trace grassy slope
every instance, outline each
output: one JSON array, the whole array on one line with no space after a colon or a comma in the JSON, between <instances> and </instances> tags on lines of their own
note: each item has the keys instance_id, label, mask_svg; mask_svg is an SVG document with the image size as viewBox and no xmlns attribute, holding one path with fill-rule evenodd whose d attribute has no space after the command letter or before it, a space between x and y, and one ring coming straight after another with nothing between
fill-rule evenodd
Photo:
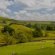
<instances>
[{"instance_id":1,"label":"grassy slope","mask_svg":"<svg viewBox=\"0 0 55 55\"><path fill-rule=\"evenodd\" d=\"M0 55L10 55L14 52L18 54L19 55L55 55L55 47L53 43L55 41L48 41L46 42L34 42L21 44L8 46L4 47L6 46L2 47L0 47ZM5 18L5 19L2 17L0 17L0 21L4 20L7 21L6 23L8 23L9 20L10 21L15 21L10 19ZM3 26L3 23L0 23L0 31ZM21 22L23 21L16 21L22 23L26 23L25 21ZM33 23L31 24L36 23L35 21L33 22L31 21L30 23ZM37 22L39 23L45 23L43 22ZM51 23L49 22L44 22L47 23ZM55 34L55 33L53 33L50 35L54 34ZM29 22L28 20L27 23L29 23ZM1 37L1 32L0 35ZM1 24L2 24L2 25L1 26ZM16 27L15 26L15 28L16 28ZM49 32L48 31L48 33L49 33Z\"/></svg>"},{"instance_id":2,"label":"grassy slope","mask_svg":"<svg viewBox=\"0 0 55 55\"><path fill-rule=\"evenodd\" d=\"M7 47L3 46L5 47L0 47L0 55L11 55L13 53L17 53L17 55L55 55L55 47L54 43L53 45L54 41L45 41L43 42L33 42L20 44L16 45L6 46Z\"/></svg>"}]
</instances>

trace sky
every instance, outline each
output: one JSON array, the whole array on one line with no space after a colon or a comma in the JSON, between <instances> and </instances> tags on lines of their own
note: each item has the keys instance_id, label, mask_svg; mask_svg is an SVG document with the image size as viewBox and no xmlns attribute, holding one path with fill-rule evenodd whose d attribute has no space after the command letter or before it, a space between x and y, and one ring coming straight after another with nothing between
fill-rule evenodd
<instances>
[{"instance_id":1,"label":"sky","mask_svg":"<svg viewBox=\"0 0 55 55\"><path fill-rule=\"evenodd\" d=\"M9 17L13 19L20 20L28 20L41 21L55 21L55 0L0 0L0 16L7 17Z\"/></svg>"}]
</instances>

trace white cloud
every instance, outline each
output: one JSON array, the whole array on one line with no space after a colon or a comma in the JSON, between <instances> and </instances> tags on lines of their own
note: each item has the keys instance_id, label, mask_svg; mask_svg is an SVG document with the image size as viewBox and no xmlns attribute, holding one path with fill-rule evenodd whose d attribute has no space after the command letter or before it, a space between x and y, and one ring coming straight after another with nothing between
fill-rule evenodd
<instances>
[{"instance_id":1,"label":"white cloud","mask_svg":"<svg viewBox=\"0 0 55 55\"><path fill-rule=\"evenodd\" d=\"M9 17L8 14L4 13L6 12L0 11L0 16L7 17Z\"/></svg>"},{"instance_id":2,"label":"white cloud","mask_svg":"<svg viewBox=\"0 0 55 55\"><path fill-rule=\"evenodd\" d=\"M18 1L22 2L30 7L55 7L55 3L53 1L55 0L15 0L15 2L20 2Z\"/></svg>"},{"instance_id":3,"label":"white cloud","mask_svg":"<svg viewBox=\"0 0 55 55\"><path fill-rule=\"evenodd\" d=\"M12 17L17 19L30 20L55 20L55 13L51 14L50 14L55 7L55 0L15 0L13 1L9 0L11 1L5 0L0 0L0 16ZM18 2L21 2L21 4L24 4L28 6L28 7L23 10L18 11L20 12L16 11L12 13L12 11L6 7L13 5L12 4L20 3ZM47 14L44 14L42 15L39 10L39 12L36 11L35 13L33 10L37 10L40 9L41 11L46 13ZM41 9L42 8L47 8L47 10L43 11ZM29 10L32 12L30 12L26 11ZM55 11L54 9L53 13ZM14 13L14 17L13 15ZM17 5L17 7L18 7L18 6ZM16 7L16 9L17 9L17 8ZM32 10L33 11L31 11L31 10ZM49 12L49 13L48 14L48 12Z\"/></svg>"},{"instance_id":4,"label":"white cloud","mask_svg":"<svg viewBox=\"0 0 55 55\"><path fill-rule=\"evenodd\" d=\"M6 9L7 7L8 6L12 4L13 3L5 0L0 0L0 9Z\"/></svg>"},{"instance_id":5,"label":"white cloud","mask_svg":"<svg viewBox=\"0 0 55 55\"><path fill-rule=\"evenodd\" d=\"M30 7L35 6L36 5L35 1L36 3L36 0L15 0L15 2L19 2L19 1L29 6Z\"/></svg>"},{"instance_id":6,"label":"white cloud","mask_svg":"<svg viewBox=\"0 0 55 55\"><path fill-rule=\"evenodd\" d=\"M0 16L8 17L9 15L5 12L11 12L7 7L13 4L13 2L11 0L10 2L7 0L0 0Z\"/></svg>"}]
</instances>

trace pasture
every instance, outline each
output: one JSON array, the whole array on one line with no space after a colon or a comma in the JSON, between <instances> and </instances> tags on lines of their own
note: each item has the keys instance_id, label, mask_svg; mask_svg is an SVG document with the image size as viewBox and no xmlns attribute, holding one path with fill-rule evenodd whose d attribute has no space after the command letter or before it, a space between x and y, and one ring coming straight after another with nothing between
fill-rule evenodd
<instances>
[{"instance_id":1,"label":"pasture","mask_svg":"<svg viewBox=\"0 0 55 55\"><path fill-rule=\"evenodd\" d=\"M29 21L15 20L8 18L4 17L0 17L0 55L55 55L55 22L51 21Z\"/></svg>"},{"instance_id":2,"label":"pasture","mask_svg":"<svg viewBox=\"0 0 55 55\"><path fill-rule=\"evenodd\" d=\"M55 55L55 41L53 40L46 40L42 41L34 42L23 43L15 45L11 45L2 47L0 47L0 55L13 55L11 54L16 55Z\"/></svg>"}]
</instances>

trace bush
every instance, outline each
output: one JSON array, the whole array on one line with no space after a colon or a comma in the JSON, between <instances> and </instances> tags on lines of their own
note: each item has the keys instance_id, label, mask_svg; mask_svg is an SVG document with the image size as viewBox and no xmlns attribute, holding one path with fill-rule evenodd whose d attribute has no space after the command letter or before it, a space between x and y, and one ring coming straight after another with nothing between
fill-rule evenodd
<instances>
[{"instance_id":1,"label":"bush","mask_svg":"<svg viewBox=\"0 0 55 55\"><path fill-rule=\"evenodd\" d=\"M24 26L31 28L32 27L31 23L29 23Z\"/></svg>"},{"instance_id":2,"label":"bush","mask_svg":"<svg viewBox=\"0 0 55 55\"><path fill-rule=\"evenodd\" d=\"M4 35L2 40L4 44L9 45L18 43L17 42L17 40L11 36Z\"/></svg>"},{"instance_id":3,"label":"bush","mask_svg":"<svg viewBox=\"0 0 55 55\"><path fill-rule=\"evenodd\" d=\"M34 24L36 25L34 27L35 29L33 33L33 37L41 37L45 36L45 30L42 26L41 28L41 25Z\"/></svg>"},{"instance_id":4,"label":"bush","mask_svg":"<svg viewBox=\"0 0 55 55\"><path fill-rule=\"evenodd\" d=\"M28 38L24 35L26 34L20 33L18 33L18 35L19 43L23 43L28 42Z\"/></svg>"},{"instance_id":5,"label":"bush","mask_svg":"<svg viewBox=\"0 0 55 55\"><path fill-rule=\"evenodd\" d=\"M1 31L2 33L6 33L7 34L12 35L14 31L14 29L13 29L9 26L5 25L3 29Z\"/></svg>"}]
</instances>

